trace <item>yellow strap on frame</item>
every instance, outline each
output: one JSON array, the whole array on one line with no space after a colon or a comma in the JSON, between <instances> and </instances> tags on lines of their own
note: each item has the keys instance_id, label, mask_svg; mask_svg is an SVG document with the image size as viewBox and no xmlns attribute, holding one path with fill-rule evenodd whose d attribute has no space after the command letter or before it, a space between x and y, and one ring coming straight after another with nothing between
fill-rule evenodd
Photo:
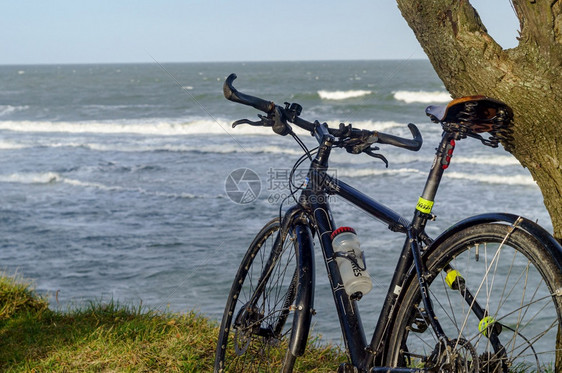
<instances>
[{"instance_id":1,"label":"yellow strap on frame","mask_svg":"<svg viewBox=\"0 0 562 373\"><path fill-rule=\"evenodd\" d=\"M434 202L429 200L427 200L421 197L420 196L417 204L416 209L421 212L427 214L431 213L432 208L434 204Z\"/></svg>"}]
</instances>

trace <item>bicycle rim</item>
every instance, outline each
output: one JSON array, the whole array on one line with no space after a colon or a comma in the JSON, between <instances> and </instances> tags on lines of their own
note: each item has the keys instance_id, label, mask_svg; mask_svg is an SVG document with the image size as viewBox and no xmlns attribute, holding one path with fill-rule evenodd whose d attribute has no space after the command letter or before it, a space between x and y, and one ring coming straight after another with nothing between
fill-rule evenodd
<instances>
[{"instance_id":1,"label":"bicycle rim","mask_svg":"<svg viewBox=\"0 0 562 373\"><path fill-rule=\"evenodd\" d=\"M556 346L562 312L560 298L553 295L562 284L561 274L556 264L543 247L530 234L503 224L483 224L462 231L447 240L430 254L427 263L428 267L431 299L436 315L448 338L447 343L439 342L429 324L420 299L418 281L412 281L405 293L388 350L389 364L393 366L424 367L436 371L463 372L554 372L562 367L554 367L557 356ZM478 307L485 312L478 317ZM467 297L468 292L473 295L474 301Z\"/></svg>"},{"instance_id":2,"label":"bicycle rim","mask_svg":"<svg viewBox=\"0 0 562 373\"><path fill-rule=\"evenodd\" d=\"M296 258L291 238L283 240L278 237L279 227L279 219L274 219L260 231L250 246L241 264L231 289L220 329L215 365L215 372L251 372L290 371L296 358L286 351L291 332L293 313L289 310L296 293Z\"/></svg>"}]
</instances>

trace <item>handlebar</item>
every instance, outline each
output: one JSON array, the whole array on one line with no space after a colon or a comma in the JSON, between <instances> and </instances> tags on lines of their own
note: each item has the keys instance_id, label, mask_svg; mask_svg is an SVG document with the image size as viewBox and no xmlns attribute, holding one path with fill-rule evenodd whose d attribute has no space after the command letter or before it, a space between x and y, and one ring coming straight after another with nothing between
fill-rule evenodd
<instances>
[{"instance_id":1,"label":"handlebar","mask_svg":"<svg viewBox=\"0 0 562 373\"><path fill-rule=\"evenodd\" d=\"M233 87L232 82L237 78L237 74L231 73L227 78L223 86L223 91L225 98L231 101L254 107L256 109L269 114L270 112L274 110L275 104L272 102L268 101L249 95L239 92Z\"/></svg>"},{"instance_id":2,"label":"handlebar","mask_svg":"<svg viewBox=\"0 0 562 373\"><path fill-rule=\"evenodd\" d=\"M414 139L407 139L392 135L380 132L376 132L380 143L386 144L402 148L413 151L418 151L421 147L423 143L423 140L420 132L416 125L412 123L408 123L408 127Z\"/></svg>"},{"instance_id":3,"label":"handlebar","mask_svg":"<svg viewBox=\"0 0 562 373\"><path fill-rule=\"evenodd\" d=\"M266 100L240 92L233 87L232 83L237 78L237 74L231 73L226 79L223 86L223 92L226 99L238 103L250 106L273 117L278 113L283 114L281 120L288 121L314 134L315 129L319 124L319 122L312 123L299 117L301 108L299 104L294 104L290 105L286 103L286 107L282 108L271 101ZM408 139L392 135L377 131L372 131L353 129L349 126L340 125L339 129L328 128L329 132L334 136L339 137L347 136L376 138L376 143L391 145L413 151L417 151L421 148L423 141L421 134L415 124L409 123L408 127L414 139ZM269 123L263 118L264 123ZM278 133L282 132L274 131Z\"/></svg>"}]
</instances>

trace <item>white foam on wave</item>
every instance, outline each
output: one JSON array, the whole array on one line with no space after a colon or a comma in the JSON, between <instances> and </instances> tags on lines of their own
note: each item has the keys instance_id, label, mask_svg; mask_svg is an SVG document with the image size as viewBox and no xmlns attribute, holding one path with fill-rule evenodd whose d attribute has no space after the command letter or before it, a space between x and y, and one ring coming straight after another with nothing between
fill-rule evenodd
<instances>
[{"instance_id":1,"label":"white foam on wave","mask_svg":"<svg viewBox=\"0 0 562 373\"><path fill-rule=\"evenodd\" d=\"M394 92L394 98L399 101L402 101L408 103L442 103L451 101L452 98L448 92L436 91L407 91L403 90Z\"/></svg>"},{"instance_id":2,"label":"white foam on wave","mask_svg":"<svg viewBox=\"0 0 562 373\"><path fill-rule=\"evenodd\" d=\"M386 131L390 129L397 128L407 128L407 124L402 122L390 121L376 121L368 120L366 121L362 121L352 122L352 126L355 128L371 130L382 131ZM337 126L334 127L337 128Z\"/></svg>"},{"instance_id":3,"label":"white foam on wave","mask_svg":"<svg viewBox=\"0 0 562 373\"><path fill-rule=\"evenodd\" d=\"M46 172L44 173L16 173L8 175L0 175L0 182L10 183L31 184L46 184L55 183L61 180L61 176L57 173L51 172Z\"/></svg>"},{"instance_id":4,"label":"white foam on wave","mask_svg":"<svg viewBox=\"0 0 562 373\"><path fill-rule=\"evenodd\" d=\"M277 154L302 155L304 152L297 147L292 147L288 146L287 148L272 145L268 146L260 146L244 147L236 144L228 145L195 146L176 144L136 145L132 144L128 146L107 144L92 144L78 145L96 151L105 151L112 152L116 151L125 152L150 152L157 151L180 152L188 152L211 153L221 154L242 153L262 153Z\"/></svg>"},{"instance_id":5,"label":"white foam on wave","mask_svg":"<svg viewBox=\"0 0 562 373\"><path fill-rule=\"evenodd\" d=\"M481 164L501 166L509 166L520 165L519 161L515 157L511 156L482 156L478 157L457 157L453 158L453 163L476 164Z\"/></svg>"},{"instance_id":6,"label":"white foam on wave","mask_svg":"<svg viewBox=\"0 0 562 373\"><path fill-rule=\"evenodd\" d=\"M463 157L454 157L452 161L453 165L457 165L462 168L461 164L488 165L503 167L520 166L520 163L512 156L506 155L508 156L485 156ZM434 156L428 155L421 155L416 153L404 152L400 152L387 157L390 165L397 164L423 163L427 164L427 172L434 159ZM373 159L368 157L352 157L359 161L354 163L367 164L373 162ZM333 162L338 162L338 160L334 160ZM444 175L447 177L448 173Z\"/></svg>"},{"instance_id":7,"label":"white foam on wave","mask_svg":"<svg viewBox=\"0 0 562 373\"><path fill-rule=\"evenodd\" d=\"M59 122L37 121L0 121L0 130L28 133L58 133L81 134L128 134L150 136L174 136L211 134L222 135L277 135L269 128L242 125L232 128L231 121L220 119L199 119L183 122L179 121L175 122L167 120L143 122L139 121L133 122L121 122L117 121L99 122L94 121L88 122ZM396 127L405 127L405 124L391 121L361 121L352 123L355 128L378 130L384 130ZM298 134L309 135L309 132L293 125L293 130ZM337 128L340 121L332 121L326 120L331 127Z\"/></svg>"},{"instance_id":8,"label":"white foam on wave","mask_svg":"<svg viewBox=\"0 0 562 373\"><path fill-rule=\"evenodd\" d=\"M29 108L27 105L21 106L4 105L0 105L0 116L2 116L13 113L13 112L25 110Z\"/></svg>"},{"instance_id":9,"label":"white foam on wave","mask_svg":"<svg viewBox=\"0 0 562 373\"><path fill-rule=\"evenodd\" d=\"M67 184L75 186L91 188L108 191L120 191L125 190L127 189L119 186L110 186L103 184L95 182L90 182L82 181L74 179L63 178L61 181Z\"/></svg>"},{"instance_id":10,"label":"white foam on wave","mask_svg":"<svg viewBox=\"0 0 562 373\"><path fill-rule=\"evenodd\" d=\"M139 152L157 152L161 151L170 152L188 152L211 153L223 154L240 153L256 153L297 155L302 155L303 151L297 146L293 146L290 143L285 147L274 145L252 146L244 146L233 142L223 145L191 145L163 143L147 144L144 141L140 144L135 142L105 143L77 142L73 141L69 142L56 142L40 141L33 145L28 145L0 141L0 150L21 149L30 148L34 146L54 148L80 148L103 152L124 152L128 153Z\"/></svg>"},{"instance_id":11,"label":"white foam on wave","mask_svg":"<svg viewBox=\"0 0 562 373\"><path fill-rule=\"evenodd\" d=\"M411 168L389 169L336 169L335 174L336 172L337 177L343 176L346 177L359 177L378 176L387 175L418 174L422 173L419 170Z\"/></svg>"},{"instance_id":12,"label":"white foam on wave","mask_svg":"<svg viewBox=\"0 0 562 373\"><path fill-rule=\"evenodd\" d=\"M247 126L231 127L231 122L224 120L203 119L187 122L171 122L167 121L142 123L142 122L129 123L121 122L48 122L26 121L0 121L0 130L7 130L15 132L38 133L59 133L82 134L99 134L103 135L122 134L127 134L149 136L177 136L200 135L204 134L209 135L265 135L274 134L270 128ZM295 132L306 133L305 131L298 128L294 128Z\"/></svg>"},{"instance_id":13,"label":"white foam on wave","mask_svg":"<svg viewBox=\"0 0 562 373\"><path fill-rule=\"evenodd\" d=\"M467 180L485 183L494 184L512 185L531 186L536 186L536 184L532 177L528 175L499 175L477 174L466 173L456 172L452 172L447 175L448 178Z\"/></svg>"},{"instance_id":14,"label":"white foam on wave","mask_svg":"<svg viewBox=\"0 0 562 373\"><path fill-rule=\"evenodd\" d=\"M368 95L372 93L372 91L366 90L358 90L338 91L334 91L320 90L317 92L321 99L330 100L343 100L360 97Z\"/></svg>"},{"instance_id":15,"label":"white foam on wave","mask_svg":"<svg viewBox=\"0 0 562 373\"><path fill-rule=\"evenodd\" d=\"M4 150L21 149L29 147L29 146L17 143L10 142L6 141L0 141L0 150Z\"/></svg>"},{"instance_id":16,"label":"white foam on wave","mask_svg":"<svg viewBox=\"0 0 562 373\"><path fill-rule=\"evenodd\" d=\"M56 133L113 135L126 134L148 136L178 136L207 134L226 135L256 135L273 133L270 129L247 126L231 127L231 122L224 120L216 120L210 119L201 119L184 122L179 121L175 122L166 120L145 122L139 121L115 121L99 122L95 121L77 122L20 121L0 121L0 130L6 130L15 132L32 133Z\"/></svg>"},{"instance_id":17,"label":"white foam on wave","mask_svg":"<svg viewBox=\"0 0 562 373\"><path fill-rule=\"evenodd\" d=\"M232 130L227 122L217 120L215 121L211 120L198 120L186 123L176 123L165 121L144 123L138 122L134 123L122 122L54 122L32 121L0 121L0 129L14 131L14 132L55 133L90 134L129 134L148 135L167 136L201 134L203 133L210 134L216 133L221 134L232 132Z\"/></svg>"}]
</instances>

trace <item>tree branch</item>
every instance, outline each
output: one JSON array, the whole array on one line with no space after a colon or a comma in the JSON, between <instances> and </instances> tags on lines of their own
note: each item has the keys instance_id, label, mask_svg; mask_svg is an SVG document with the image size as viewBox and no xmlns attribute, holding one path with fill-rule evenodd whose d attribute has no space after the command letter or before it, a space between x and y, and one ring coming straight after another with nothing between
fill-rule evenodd
<instances>
[{"instance_id":1,"label":"tree branch","mask_svg":"<svg viewBox=\"0 0 562 373\"><path fill-rule=\"evenodd\" d=\"M555 22L558 17L555 17L555 12L560 16L560 5L558 0L551 1L543 0L538 1L534 0L512 0L513 5L520 21L521 31L521 40L526 44L539 44L550 43L554 41L556 37L554 31Z\"/></svg>"},{"instance_id":2,"label":"tree branch","mask_svg":"<svg viewBox=\"0 0 562 373\"><path fill-rule=\"evenodd\" d=\"M445 36L448 39L458 39L469 34L477 35L485 43L490 47L496 48L500 46L489 35L478 14L468 0L419 0L415 1L409 0L397 0L398 7L414 32L423 47L432 39L443 40ZM439 46L441 52L443 48L453 48L458 52L470 47L457 41L456 43L442 43ZM426 50L426 53L431 53L431 50Z\"/></svg>"}]
</instances>

